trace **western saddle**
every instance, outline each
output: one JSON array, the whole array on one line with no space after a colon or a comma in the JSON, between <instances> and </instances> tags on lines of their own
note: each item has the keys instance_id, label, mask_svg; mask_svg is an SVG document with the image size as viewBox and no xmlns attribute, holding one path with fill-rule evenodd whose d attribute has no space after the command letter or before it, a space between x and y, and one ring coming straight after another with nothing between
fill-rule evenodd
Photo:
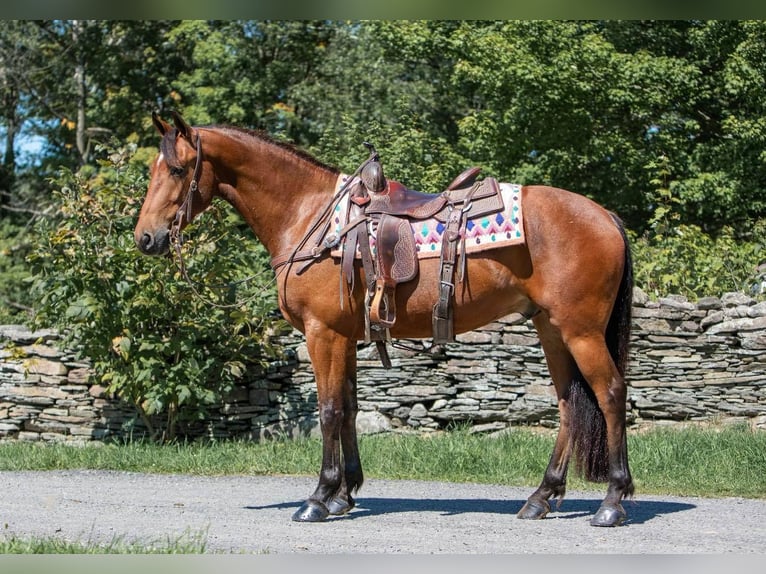
<instances>
[{"instance_id":1,"label":"western saddle","mask_svg":"<svg viewBox=\"0 0 766 574\"><path fill-rule=\"evenodd\" d=\"M440 194L431 194L410 190L398 182L386 179L377 153L372 145L365 143L370 150L370 158L359 168L359 177L352 180L349 192L349 222L365 221L360 225L354 224L340 239L342 248L341 269L350 291L353 290L353 265L358 252L362 262L367 289L365 301L366 340L376 342L381 361L386 368L392 366L384 343L390 340L389 330L396 322L395 290L397 285L414 279L418 272L418 254L411 222L432 219L438 220L443 226L440 260L438 299L433 309L432 324L434 345L454 341L452 304L455 288L455 273L457 265L459 282L465 280L465 228L469 219L503 210L503 201L497 181L492 177L476 180L481 168L473 167L465 170ZM370 244L370 232L375 238L374 254Z\"/></svg>"}]
</instances>

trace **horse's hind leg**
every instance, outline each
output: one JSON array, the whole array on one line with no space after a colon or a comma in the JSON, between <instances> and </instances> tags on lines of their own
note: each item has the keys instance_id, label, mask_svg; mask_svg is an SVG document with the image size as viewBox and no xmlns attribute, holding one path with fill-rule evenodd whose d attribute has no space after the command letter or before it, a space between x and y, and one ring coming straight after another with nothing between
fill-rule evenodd
<instances>
[{"instance_id":1,"label":"horse's hind leg","mask_svg":"<svg viewBox=\"0 0 766 574\"><path fill-rule=\"evenodd\" d=\"M319 407L319 414L322 437L322 461L317 489L292 516L294 521L309 522L322 521L332 514L343 514L355 506L351 494L362 485L363 477L356 439L355 422L357 411L356 386L356 342L327 329L316 327L307 331L307 344L315 374Z\"/></svg>"},{"instance_id":2,"label":"horse's hind leg","mask_svg":"<svg viewBox=\"0 0 766 574\"><path fill-rule=\"evenodd\" d=\"M560 427L552 455L541 484L518 513L518 518L537 519L545 517L550 510L548 500L552 497L564 497L569 456L576 453L578 469L590 480L609 483L607 494L598 511L591 521L593 526L616 526L625 521L626 514L621 504L622 499L633 494L633 484L628 465L625 423L626 385L613 360L602 335L598 332L588 336L569 337L565 343L543 311L534 319L557 393L560 413Z\"/></svg>"},{"instance_id":3,"label":"horse's hind leg","mask_svg":"<svg viewBox=\"0 0 766 574\"><path fill-rule=\"evenodd\" d=\"M551 458L540 485L527 501L517 515L521 519L542 519L550 512L550 505L548 501L551 497L557 497L561 501L565 494L567 469L573 446L569 426L570 409L568 402L568 392L570 383L577 375L577 365L562 340L557 330L551 326L546 313L542 312L533 319L545 354L549 372L557 394L560 417L559 429Z\"/></svg>"}]
</instances>

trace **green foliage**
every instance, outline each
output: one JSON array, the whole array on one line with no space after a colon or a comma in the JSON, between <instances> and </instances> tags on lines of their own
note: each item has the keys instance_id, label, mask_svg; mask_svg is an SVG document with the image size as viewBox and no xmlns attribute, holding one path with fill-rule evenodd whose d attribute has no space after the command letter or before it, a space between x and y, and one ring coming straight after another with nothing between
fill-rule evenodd
<instances>
[{"instance_id":1,"label":"green foliage","mask_svg":"<svg viewBox=\"0 0 766 574\"><path fill-rule=\"evenodd\" d=\"M661 235L648 234L639 238L633 237L634 264L636 284L651 295L682 294L693 300L708 295L719 296L725 292L740 291L752 294L758 293L755 287L759 281L757 267L766 258L766 244L763 239L766 228L766 222L761 222L754 234L757 239L747 242L739 240L732 228L726 227L714 237L694 225L678 225Z\"/></svg>"},{"instance_id":2,"label":"green foliage","mask_svg":"<svg viewBox=\"0 0 766 574\"><path fill-rule=\"evenodd\" d=\"M667 157L662 156L656 161L650 162L647 166L654 192L648 196L654 209L649 222L650 228L639 237L632 233L636 284L651 295L682 294L693 300L703 296L719 296L725 292L738 291L759 295L761 278L757 267L766 259L766 219L738 231L727 225L714 234L707 233L697 225L684 224L682 212L686 204L682 196L684 192L679 185L667 186L672 176L672 168ZM722 183L717 189L721 192L726 186Z\"/></svg>"},{"instance_id":3,"label":"green foliage","mask_svg":"<svg viewBox=\"0 0 766 574\"><path fill-rule=\"evenodd\" d=\"M27 228L15 224L8 219L4 220L0 219L0 324L24 323L28 319L33 303L29 295L29 291L25 282L30 273L25 261L26 255L30 250L32 237Z\"/></svg>"},{"instance_id":4,"label":"green foliage","mask_svg":"<svg viewBox=\"0 0 766 574\"><path fill-rule=\"evenodd\" d=\"M322 21L182 21L167 33L167 41L187 57L187 63L172 82L175 104L184 108L189 120L199 124L222 123L264 129L277 136L284 136L294 141L301 142L305 128L301 119L295 112L295 105L290 96L290 87L303 82L310 84L314 79L314 70L324 55L325 47L335 33L335 25Z\"/></svg>"},{"instance_id":5,"label":"green foliage","mask_svg":"<svg viewBox=\"0 0 766 574\"><path fill-rule=\"evenodd\" d=\"M65 344L92 360L98 382L133 405L156 438L173 438L179 421L203 417L206 406L217 402L246 372L272 352L263 333L268 326L267 315L276 305L262 248L256 241L243 241L239 220L220 204L199 218L199 225L188 229L189 241L184 245L185 257L192 278L221 288L194 288L182 280L171 259L141 257L132 236L136 215L147 184L144 166L131 163L128 149L113 151L99 170L64 171L55 182L58 217L40 222L40 243L30 258L35 275L33 289L38 301L36 322L48 326L58 326L65 336ZM206 300L234 307L217 307ZM255 272L253 280L241 282ZM202 290L205 301L195 294Z\"/></svg>"},{"instance_id":6,"label":"green foliage","mask_svg":"<svg viewBox=\"0 0 766 574\"><path fill-rule=\"evenodd\" d=\"M0 86L7 105L0 122L12 138L33 132L47 142L40 155L46 172L61 163L76 170L82 162L94 164L93 145L108 135L145 145L153 135L149 114L154 109L178 108L194 123L227 123L266 130L318 153L321 158L349 170L358 166L362 140L372 140L404 183L420 189L438 190L469 164L481 165L486 172L509 181L553 184L585 194L619 213L638 234L646 231L653 210L649 166L664 157L673 171L665 185L679 200L679 222L713 232L766 216L766 90L766 23L759 21L337 21L51 21L0 24L0 46L7 47L7 81ZM6 156L6 165L24 172L22 164Z\"/></svg>"}]
</instances>

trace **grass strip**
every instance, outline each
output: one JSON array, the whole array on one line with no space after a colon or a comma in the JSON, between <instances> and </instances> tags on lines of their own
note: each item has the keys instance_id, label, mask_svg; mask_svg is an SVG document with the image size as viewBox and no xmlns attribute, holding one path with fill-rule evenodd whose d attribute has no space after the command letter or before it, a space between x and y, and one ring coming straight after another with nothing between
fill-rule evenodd
<instances>
[{"instance_id":1,"label":"grass strip","mask_svg":"<svg viewBox=\"0 0 766 574\"><path fill-rule=\"evenodd\" d=\"M316 475L322 457L320 440L307 438L295 440L269 440L258 443L239 440L180 443L161 445L144 442L117 444L96 443L75 447L60 443L51 444L8 442L0 444L0 470L47 470L86 469L202 475ZM638 493L685 495L692 496L766 498L766 432L739 425L701 428L663 429L630 433L628 439L630 465ZM494 437L470 433L465 429L429 435L390 434L360 437L360 452L367 478L434 480L499 484L534 487L539 483L551 454L554 438L553 434L518 428ZM602 488L570 474L568 485L570 489Z\"/></svg>"},{"instance_id":2,"label":"grass strip","mask_svg":"<svg viewBox=\"0 0 766 574\"><path fill-rule=\"evenodd\" d=\"M170 538L152 541L127 541L122 537L116 537L109 542L103 543L89 540L83 541L70 541L53 537L35 537L23 538L15 536L6 537L0 536L0 555L13 554L202 554L206 552L206 533L186 533L176 538Z\"/></svg>"}]
</instances>

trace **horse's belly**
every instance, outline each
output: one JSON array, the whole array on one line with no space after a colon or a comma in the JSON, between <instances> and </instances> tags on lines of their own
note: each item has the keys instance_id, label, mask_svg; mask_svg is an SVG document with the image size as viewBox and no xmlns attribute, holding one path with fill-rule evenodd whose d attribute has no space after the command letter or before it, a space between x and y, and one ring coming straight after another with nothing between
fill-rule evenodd
<instances>
[{"instance_id":1,"label":"horse's belly","mask_svg":"<svg viewBox=\"0 0 766 574\"><path fill-rule=\"evenodd\" d=\"M534 306L524 292L518 277L512 272L506 258L483 258L469 259L466 276L467 280L462 283L456 280L455 295L452 300L455 334L473 330L514 312L529 313L534 312ZM397 286L397 317L395 326L391 330L391 336L402 338L426 338L432 336L432 319L433 309L439 298L438 261L436 266L421 265L418 277L412 282Z\"/></svg>"}]
</instances>

